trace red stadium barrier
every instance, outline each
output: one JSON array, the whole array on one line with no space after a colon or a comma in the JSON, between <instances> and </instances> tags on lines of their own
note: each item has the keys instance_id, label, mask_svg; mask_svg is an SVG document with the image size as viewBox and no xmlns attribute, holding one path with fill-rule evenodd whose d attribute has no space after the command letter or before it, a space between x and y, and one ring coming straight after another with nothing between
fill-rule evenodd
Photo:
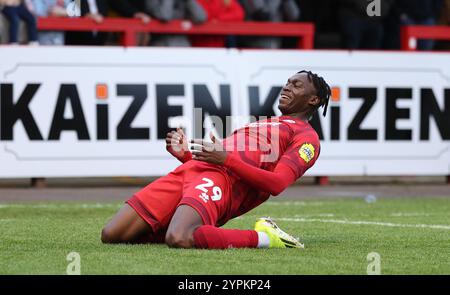
<instances>
[{"instance_id":1,"label":"red stadium barrier","mask_svg":"<svg viewBox=\"0 0 450 295\"><path fill-rule=\"evenodd\" d=\"M88 18L62 18L50 17L46 18L38 18L38 30L75 31L94 31L119 32L123 34L122 46L136 46L136 33L143 32L166 34L207 35L237 35L260 36L289 37L298 37L298 49L313 49L315 28L314 24L310 23L283 23L261 22L226 22L208 23L193 25L189 22L185 21L174 21L167 23L163 23L153 20L145 25L140 19L118 18L105 18L102 23L97 23L93 20Z\"/></svg>"},{"instance_id":2,"label":"red stadium barrier","mask_svg":"<svg viewBox=\"0 0 450 295\"><path fill-rule=\"evenodd\" d=\"M450 26L403 26L401 29L401 49L407 51L417 50L414 44L411 44L411 40L416 39L423 39L446 40L450 40Z\"/></svg>"}]
</instances>

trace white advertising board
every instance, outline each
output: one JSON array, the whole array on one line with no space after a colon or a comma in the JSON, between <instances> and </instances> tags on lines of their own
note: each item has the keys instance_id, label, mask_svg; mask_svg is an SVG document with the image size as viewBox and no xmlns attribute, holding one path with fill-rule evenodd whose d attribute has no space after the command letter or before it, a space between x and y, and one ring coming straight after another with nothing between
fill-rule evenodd
<instances>
[{"instance_id":1,"label":"white advertising board","mask_svg":"<svg viewBox=\"0 0 450 295\"><path fill-rule=\"evenodd\" d=\"M0 177L79 177L102 176L162 176L180 164L165 151L165 133L172 128L184 126L189 137L194 137L194 128L203 122L194 122L194 108L201 109L207 125L209 115L231 118L231 130L244 124L249 115L278 115L277 98L280 89L291 75L302 69L310 70L324 77L333 89L334 96L327 117L321 117L321 109L312 122L321 137L321 155L315 166L306 175L450 175L450 54L440 53L351 52L343 51L284 51L205 49L86 47L0 47Z\"/></svg>"}]
</instances>

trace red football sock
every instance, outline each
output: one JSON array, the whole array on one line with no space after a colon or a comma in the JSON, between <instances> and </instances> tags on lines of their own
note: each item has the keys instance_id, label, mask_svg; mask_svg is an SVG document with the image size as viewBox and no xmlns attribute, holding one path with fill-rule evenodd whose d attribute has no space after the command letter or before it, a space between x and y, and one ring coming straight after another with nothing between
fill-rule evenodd
<instances>
[{"instance_id":1,"label":"red football sock","mask_svg":"<svg viewBox=\"0 0 450 295\"><path fill-rule=\"evenodd\" d=\"M258 235L256 231L252 230L223 229L208 225L203 225L196 229L193 235L195 243L196 248L218 249L235 248L256 248L258 244Z\"/></svg>"}]
</instances>

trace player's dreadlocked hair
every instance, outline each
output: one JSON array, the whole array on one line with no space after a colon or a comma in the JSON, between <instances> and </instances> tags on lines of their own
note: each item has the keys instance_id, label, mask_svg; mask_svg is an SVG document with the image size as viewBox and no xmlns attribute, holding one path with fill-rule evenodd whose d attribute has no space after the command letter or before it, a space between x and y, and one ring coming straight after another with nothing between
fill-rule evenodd
<instances>
[{"instance_id":1,"label":"player's dreadlocked hair","mask_svg":"<svg viewBox=\"0 0 450 295\"><path fill-rule=\"evenodd\" d=\"M316 93L320 100L320 102L317 108L321 106L323 106L324 110L323 111L323 116L326 116L329 100L331 93L331 89L330 87L323 78L314 73L310 71L302 70L297 73L297 74L306 73L308 77L308 80L312 82L316 91Z\"/></svg>"}]
</instances>

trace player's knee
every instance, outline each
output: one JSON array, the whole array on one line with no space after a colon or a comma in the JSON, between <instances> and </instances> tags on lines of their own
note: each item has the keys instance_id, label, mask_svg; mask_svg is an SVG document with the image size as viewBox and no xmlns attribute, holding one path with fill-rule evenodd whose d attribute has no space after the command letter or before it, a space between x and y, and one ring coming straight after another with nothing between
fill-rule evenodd
<instances>
[{"instance_id":1,"label":"player's knee","mask_svg":"<svg viewBox=\"0 0 450 295\"><path fill-rule=\"evenodd\" d=\"M169 247L174 248L193 248L194 246L193 236L183 232L169 231L166 234L165 238L165 242Z\"/></svg>"},{"instance_id":2,"label":"player's knee","mask_svg":"<svg viewBox=\"0 0 450 295\"><path fill-rule=\"evenodd\" d=\"M101 235L101 239L102 243L108 244L111 243L118 243L119 241L112 231L106 227L102 229Z\"/></svg>"}]
</instances>

